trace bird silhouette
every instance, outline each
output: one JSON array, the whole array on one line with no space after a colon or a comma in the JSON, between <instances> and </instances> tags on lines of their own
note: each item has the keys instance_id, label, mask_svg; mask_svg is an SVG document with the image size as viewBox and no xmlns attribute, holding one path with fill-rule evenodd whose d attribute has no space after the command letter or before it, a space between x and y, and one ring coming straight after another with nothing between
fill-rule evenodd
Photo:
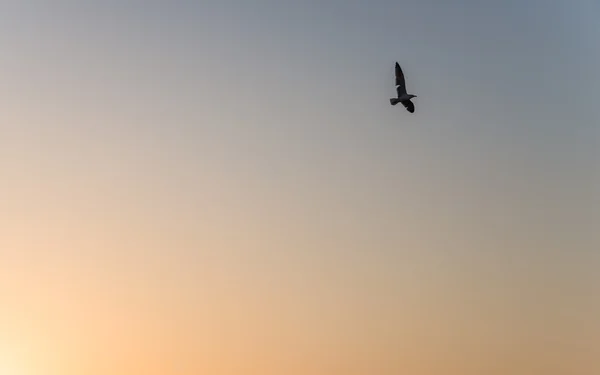
<instances>
[{"instance_id":1,"label":"bird silhouette","mask_svg":"<svg viewBox=\"0 0 600 375\"><path fill-rule=\"evenodd\" d=\"M390 105L394 106L399 103L400 103L406 108L409 113L414 113L415 109L414 103L410 99L417 97L416 95L408 94L406 88L405 80L403 72L398 62L396 62L395 67L395 82L397 94L397 98L390 98Z\"/></svg>"}]
</instances>

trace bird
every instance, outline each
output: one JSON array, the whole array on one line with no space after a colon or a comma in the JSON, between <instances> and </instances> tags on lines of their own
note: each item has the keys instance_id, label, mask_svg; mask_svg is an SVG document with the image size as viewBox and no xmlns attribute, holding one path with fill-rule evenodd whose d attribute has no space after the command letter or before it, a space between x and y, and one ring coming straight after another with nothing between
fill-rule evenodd
<instances>
[{"instance_id":1,"label":"bird","mask_svg":"<svg viewBox=\"0 0 600 375\"><path fill-rule=\"evenodd\" d=\"M406 88L404 75L402 70L398 62L396 62L395 67L395 82L397 94L397 98L390 98L390 103L393 107L400 102L406 108L409 113L414 113L415 109L414 103L410 99L417 97L416 95L408 94Z\"/></svg>"}]
</instances>

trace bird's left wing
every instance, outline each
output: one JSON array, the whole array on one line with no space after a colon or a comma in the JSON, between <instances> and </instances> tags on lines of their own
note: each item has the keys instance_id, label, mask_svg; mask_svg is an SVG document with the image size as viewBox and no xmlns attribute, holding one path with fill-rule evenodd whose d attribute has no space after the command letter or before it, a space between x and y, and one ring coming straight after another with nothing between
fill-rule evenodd
<instances>
[{"instance_id":1,"label":"bird's left wing","mask_svg":"<svg viewBox=\"0 0 600 375\"><path fill-rule=\"evenodd\" d=\"M395 76L396 86L400 86L404 87L405 85L405 80L403 72L398 62L396 62L395 67Z\"/></svg>"},{"instance_id":2,"label":"bird's left wing","mask_svg":"<svg viewBox=\"0 0 600 375\"><path fill-rule=\"evenodd\" d=\"M406 89L404 85L400 85L402 86L397 86L396 91L397 89L397 94L399 98L407 94L407 93Z\"/></svg>"}]
</instances>

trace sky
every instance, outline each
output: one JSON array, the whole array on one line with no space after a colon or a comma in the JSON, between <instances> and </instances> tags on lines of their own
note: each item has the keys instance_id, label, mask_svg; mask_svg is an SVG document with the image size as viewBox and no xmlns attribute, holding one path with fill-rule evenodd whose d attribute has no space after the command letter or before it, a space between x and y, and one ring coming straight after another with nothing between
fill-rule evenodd
<instances>
[{"instance_id":1,"label":"sky","mask_svg":"<svg viewBox=\"0 0 600 375\"><path fill-rule=\"evenodd\" d=\"M337 0L105 1L6 1L0 7L0 182L0 375L242 374L411 374L415 375L528 374L597 374L600 369L600 146L599 5L594 0L548 1ZM416 95L414 115L388 102L395 94L393 75L396 60L404 69L408 92Z\"/></svg>"}]
</instances>

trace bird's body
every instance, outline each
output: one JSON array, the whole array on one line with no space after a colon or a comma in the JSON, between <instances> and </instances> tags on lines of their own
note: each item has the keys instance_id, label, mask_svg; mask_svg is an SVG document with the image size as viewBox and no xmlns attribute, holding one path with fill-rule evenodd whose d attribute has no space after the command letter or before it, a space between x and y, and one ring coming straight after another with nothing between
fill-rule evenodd
<instances>
[{"instance_id":1,"label":"bird's body","mask_svg":"<svg viewBox=\"0 0 600 375\"><path fill-rule=\"evenodd\" d=\"M416 97L416 95L408 94L406 90L405 80L403 72L397 61L395 67L395 81L397 93L397 98L390 98L390 103L393 107L400 102L406 108L408 112L413 113L415 110L414 103L412 103L411 99Z\"/></svg>"}]
</instances>

